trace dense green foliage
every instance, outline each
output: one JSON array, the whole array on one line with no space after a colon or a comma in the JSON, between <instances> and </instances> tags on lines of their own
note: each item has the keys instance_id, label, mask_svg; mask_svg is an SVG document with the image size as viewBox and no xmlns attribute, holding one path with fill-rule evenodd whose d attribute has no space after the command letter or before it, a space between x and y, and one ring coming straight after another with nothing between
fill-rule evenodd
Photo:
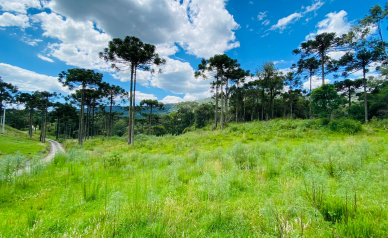
<instances>
[{"instance_id":1,"label":"dense green foliage","mask_svg":"<svg viewBox=\"0 0 388 238\"><path fill-rule=\"evenodd\" d=\"M142 135L138 136L134 147L128 147L124 138L113 137L108 140L102 137L86 142L82 148L76 145L76 140L66 142L68 154L57 154L53 162L45 168L35 165L32 173L0 181L0 236L42 236L59 237L68 236L143 237L196 236L217 237L278 237L282 236L333 237L333 231L340 237L383 237L388 235L388 213L386 209L387 186L386 179L388 168L386 159L388 150L387 133L372 122L365 132L354 135L336 133L312 120L277 120L269 122L258 122L242 124L231 124L223 131L208 131L207 127L200 131L187 133L178 137L168 136L160 138Z\"/></svg>"}]
</instances>

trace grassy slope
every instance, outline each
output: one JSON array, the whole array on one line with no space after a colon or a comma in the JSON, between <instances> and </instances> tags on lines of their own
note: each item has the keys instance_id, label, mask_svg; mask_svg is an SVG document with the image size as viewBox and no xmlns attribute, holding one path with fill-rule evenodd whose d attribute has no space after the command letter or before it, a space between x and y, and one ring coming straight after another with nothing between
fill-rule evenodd
<instances>
[{"instance_id":1,"label":"grassy slope","mask_svg":"<svg viewBox=\"0 0 388 238\"><path fill-rule=\"evenodd\" d=\"M21 155L25 155L27 157L32 158L37 156L42 157L47 151L47 145L40 143L38 139L34 137L30 139L27 134L23 132L7 126L5 129L5 134L0 134L0 158L5 155L17 153L19 151Z\"/></svg>"},{"instance_id":2,"label":"grassy slope","mask_svg":"<svg viewBox=\"0 0 388 238\"><path fill-rule=\"evenodd\" d=\"M201 131L189 133L178 137L167 136L163 138L138 136L135 148L127 147L125 139L115 138L108 140L101 138L85 143L84 149L77 147L73 141L67 144L69 151L67 155L57 155L53 163L44 169L37 165L32 175L25 175L0 184L0 236L74 236L167 237L171 236L208 237L277 237L281 236L298 237L334 237L334 233L341 237L384 237L388 235L387 187L388 155L387 132L368 130L356 135L337 134L318 129L309 129L309 121L275 121L231 125L222 132Z\"/></svg>"}]
</instances>

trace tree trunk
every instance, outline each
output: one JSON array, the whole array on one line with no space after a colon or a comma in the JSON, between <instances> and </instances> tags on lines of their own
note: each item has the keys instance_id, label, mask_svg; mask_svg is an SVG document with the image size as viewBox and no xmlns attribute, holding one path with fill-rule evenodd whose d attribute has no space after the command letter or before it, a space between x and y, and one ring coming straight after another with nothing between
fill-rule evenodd
<instances>
[{"instance_id":1,"label":"tree trunk","mask_svg":"<svg viewBox=\"0 0 388 238\"><path fill-rule=\"evenodd\" d=\"M59 117L57 117L57 127L56 136L56 140L58 140L59 136Z\"/></svg>"},{"instance_id":2,"label":"tree trunk","mask_svg":"<svg viewBox=\"0 0 388 238\"><path fill-rule=\"evenodd\" d=\"M221 130L223 130L223 125L224 117L223 113L224 115L224 98L223 91L222 76L221 79L221 93L220 91L221 97L221 111L220 120Z\"/></svg>"},{"instance_id":3,"label":"tree trunk","mask_svg":"<svg viewBox=\"0 0 388 238\"><path fill-rule=\"evenodd\" d=\"M149 122L148 135L151 135L151 125L152 111L152 105L151 103L150 108Z\"/></svg>"},{"instance_id":4,"label":"tree trunk","mask_svg":"<svg viewBox=\"0 0 388 238\"><path fill-rule=\"evenodd\" d=\"M218 125L217 121L218 113L218 77L217 75L216 82L216 100L215 115L215 127L216 129Z\"/></svg>"},{"instance_id":5,"label":"tree trunk","mask_svg":"<svg viewBox=\"0 0 388 238\"><path fill-rule=\"evenodd\" d=\"M34 109L32 107L30 110L29 126L29 135L31 139L32 137L32 132L33 134L32 129L32 121Z\"/></svg>"},{"instance_id":6,"label":"tree trunk","mask_svg":"<svg viewBox=\"0 0 388 238\"><path fill-rule=\"evenodd\" d=\"M351 87L348 87L348 102L350 108L351 106Z\"/></svg>"},{"instance_id":7,"label":"tree trunk","mask_svg":"<svg viewBox=\"0 0 388 238\"><path fill-rule=\"evenodd\" d=\"M110 104L109 119L108 127L109 127L108 131L107 135L108 133L108 138L112 135L113 127L113 125L112 120L113 122L112 115L113 100L113 96L111 93L110 98Z\"/></svg>"},{"instance_id":8,"label":"tree trunk","mask_svg":"<svg viewBox=\"0 0 388 238\"><path fill-rule=\"evenodd\" d=\"M324 59L325 55L325 52L322 52L321 59L322 75L322 85L326 84L325 83L325 66L324 68L325 63Z\"/></svg>"},{"instance_id":9,"label":"tree trunk","mask_svg":"<svg viewBox=\"0 0 388 238\"><path fill-rule=\"evenodd\" d=\"M245 103L246 99L245 95L244 93L243 100L243 108L244 106L243 111L243 120L245 123L246 113L246 101Z\"/></svg>"},{"instance_id":10,"label":"tree trunk","mask_svg":"<svg viewBox=\"0 0 388 238\"><path fill-rule=\"evenodd\" d=\"M291 100L290 107L291 119L293 119L293 105Z\"/></svg>"},{"instance_id":11,"label":"tree trunk","mask_svg":"<svg viewBox=\"0 0 388 238\"><path fill-rule=\"evenodd\" d=\"M368 112L367 97L366 86L367 88L366 74L366 70L364 66L363 69L363 76L364 92L364 97L365 113L365 122L367 125L368 121Z\"/></svg>"},{"instance_id":12,"label":"tree trunk","mask_svg":"<svg viewBox=\"0 0 388 238\"><path fill-rule=\"evenodd\" d=\"M94 133L95 119L95 99L94 99L92 111L92 119L91 134L91 139L93 140Z\"/></svg>"},{"instance_id":13,"label":"tree trunk","mask_svg":"<svg viewBox=\"0 0 388 238\"><path fill-rule=\"evenodd\" d=\"M81 106L80 114L79 131L79 136L78 141L79 145L83 146L83 139L84 121L84 95L85 87L86 87L85 83L82 83Z\"/></svg>"},{"instance_id":14,"label":"tree trunk","mask_svg":"<svg viewBox=\"0 0 388 238\"><path fill-rule=\"evenodd\" d=\"M312 119L312 75L310 72L310 89L309 102L310 100L309 107L309 118Z\"/></svg>"},{"instance_id":15,"label":"tree trunk","mask_svg":"<svg viewBox=\"0 0 388 238\"><path fill-rule=\"evenodd\" d=\"M271 119L274 119L274 97L272 89L270 92L270 97L271 103L270 101L271 110L270 108L271 112Z\"/></svg>"},{"instance_id":16,"label":"tree trunk","mask_svg":"<svg viewBox=\"0 0 388 238\"><path fill-rule=\"evenodd\" d=\"M226 79L225 95L226 96L225 101L225 125L227 125L228 121L228 98L229 94L228 89L228 85L229 79Z\"/></svg>"},{"instance_id":17,"label":"tree trunk","mask_svg":"<svg viewBox=\"0 0 388 238\"><path fill-rule=\"evenodd\" d=\"M133 102L132 119L131 137L131 143L133 147L134 145L134 134L135 118L135 104L136 106L135 102L136 98L135 95L136 97L136 87L137 71L137 67L135 67L134 72L134 83Z\"/></svg>"},{"instance_id":18,"label":"tree trunk","mask_svg":"<svg viewBox=\"0 0 388 238\"><path fill-rule=\"evenodd\" d=\"M238 105L239 103L238 98L239 100L238 93L238 87L237 89L236 96L237 94L236 99L237 97L236 104L236 123L238 123Z\"/></svg>"},{"instance_id":19,"label":"tree trunk","mask_svg":"<svg viewBox=\"0 0 388 238\"><path fill-rule=\"evenodd\" d=\"M133 78L134 68L132 64L131 67L131 77L130 94L130 100L129 113L129 117L128 134L128 143L129 145L133 145L132 142L132 136L131 138L132 132L132 113L133 107L132 109L133 103L132 99L133 87Z\"/></svg>"}]
</instances>

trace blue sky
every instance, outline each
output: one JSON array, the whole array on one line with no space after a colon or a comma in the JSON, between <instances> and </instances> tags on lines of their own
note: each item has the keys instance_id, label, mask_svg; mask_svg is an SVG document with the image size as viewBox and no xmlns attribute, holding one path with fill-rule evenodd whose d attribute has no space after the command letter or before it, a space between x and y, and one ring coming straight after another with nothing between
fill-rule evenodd
<instances>
[{"instance_id":1,"label":"blue sky","mask_svg":"<svg viewBox=\"0 0 388 238\"><path fill-rule=\"evenodd\" d=\"M163 69L163 73L152 75L146 72L140 72L137 89L138 100L151 98L161 100L166 103L173 103L204 98L210 96L209 81L194 78L193 73L203 57L208 58L216 54L225 53L239 61L243 69L248 69L254 72L263 62L274 61L279 69L287 69L299 59L290 53L302 42L318 33L331 32L344 33L368 12L369 8L377 4L385 6L386 1L305 0L300 1L282 0L278 1L262 0L124 0L53 0L49 1L33 0L0 0L0 75L4 81L13 83L23 91L47 90L68 93L56 80L61 71L76 67L87 68L102 72L105 81L128 89L129 72L114 72L98 56L111 38L129 35L137 36L145 42L155 44L160 55L168 60Z\"/></svg>"}]
</instances>

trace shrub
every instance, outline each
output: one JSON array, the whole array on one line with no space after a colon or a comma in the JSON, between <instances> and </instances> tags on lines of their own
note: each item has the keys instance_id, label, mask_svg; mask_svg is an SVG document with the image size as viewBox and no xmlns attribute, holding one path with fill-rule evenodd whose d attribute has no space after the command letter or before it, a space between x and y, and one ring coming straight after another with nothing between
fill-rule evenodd
<instances>
[{"instance_id":1,"label":"shrub","mask_svg":"<svg viewBox=\"0 0 388 238\"><path fill-rule=\"evenodd\" d=\"M331 121L328 125L330 129L331 130L337 132L345 133L350 134L354 134L358 132L362 131L362 127L360 122L358 121L353 120L349 119L338 119L340 120L335 120Z\"/></svg>"}]
</instances>

